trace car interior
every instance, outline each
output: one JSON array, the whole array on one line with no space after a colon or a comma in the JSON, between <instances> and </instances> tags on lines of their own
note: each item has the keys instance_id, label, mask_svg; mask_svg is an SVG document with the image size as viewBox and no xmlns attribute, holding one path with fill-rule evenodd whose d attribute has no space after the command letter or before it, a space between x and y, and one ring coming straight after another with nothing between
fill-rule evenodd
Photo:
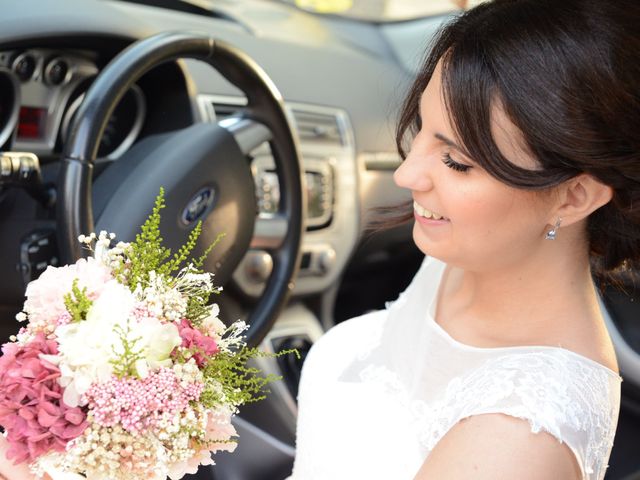
<instances>
[{"instance_id":1,"label":"car interior","mask_svg":"<svg viewBox=\"0 0 640 480\"><path fill-rule=\"evenodd\" d=\"M20 328L14 317L23 306L25 286L50 266L64 265L84 255L76 236L95 230L114 231L120 240L131 240L151 209L160 185L166 189L167 210L163 218L163 235L171 247L182 244L198 218L204 220L203 246L224 232L225 236L205 264L225 291L218 299L223 320L248 319L250 342L271 353L295 347L301 354L255 360L265 374L282 375L265 400L244 407L234 421L241 440L235 453L215 456L216 466L202 467L192 478L212 480L282 480L291 473L295 451L297 388L305 355L322 333L344 320L375 309L381 309L409 284L424 255L414 246L409 223L377 231L371 223L382 214L380 208L401 205L411 197L393 184L392 173L401 161L393 137L398 110L430 40L439 26L461 10L455 1L422 2L369 0L345 2L252 0L23 0L4 3L0 25L0 336L3 343ZM640 275L639 271L601 287L603 309L623 377L621 417L606 479L610 480L640 478L640 457L635 443L640 436Z\"/></svg>"}]
</instances>

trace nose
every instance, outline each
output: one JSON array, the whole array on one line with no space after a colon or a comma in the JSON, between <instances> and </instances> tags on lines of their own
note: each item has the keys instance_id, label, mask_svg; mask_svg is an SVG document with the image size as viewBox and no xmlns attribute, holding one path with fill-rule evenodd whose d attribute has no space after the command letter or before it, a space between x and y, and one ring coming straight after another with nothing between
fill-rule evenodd
<instances>
[{"instance_id":1,"label":"nose","mask_svg":"<svg viewBox=\"0 0 640 480\"><path fill-rule=\"evenodd\" d=\"M408 189L414 191L428 191L433 187L428 160L424 156L420 156L410 151L406 158L395 171L393 177L395 182L399 187Z\"/></svg>"}]
</instances>

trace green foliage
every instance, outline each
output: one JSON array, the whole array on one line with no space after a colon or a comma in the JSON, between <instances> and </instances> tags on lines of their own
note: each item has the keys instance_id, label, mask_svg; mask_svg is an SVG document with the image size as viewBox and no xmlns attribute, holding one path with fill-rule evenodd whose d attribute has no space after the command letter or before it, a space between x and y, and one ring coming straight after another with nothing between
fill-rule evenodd
<instances>
[{"instance_id":1,"label":"green foliage","mask_svg":"<svg viewBox=\"0 0 640 480\"><path fill-rule=\"evenodd\" d=\"M179 269L182 264L187 261L189 256L195 247L202 230L202 222L199 221L189 235L187 242L173 255L172 259L159 266L157 272L159 274L168 276Z\"/></svg>"},{"instance_id":2,"label":"green foliage","mask_svg":"<svg viewBox=\"0 0 640 480\"><path fill-rule=\"evenodd\" d=\"M237 406L258 401L264 399L268 391L265 387L271 382L281 380L281 376L272 375L262 376L262 370L248 365L248 361L253 358L266 357L278 357L283 355L294 354L299 357L298 350L287 350L274 354L261 351L256 348L245 347L236 352L219 352L213 356L203 370L205 382L205 388L201 394L200 401L206 408L213 408L220 404L227 403Z\"/></svg>"},{"instance_id":3,"label":"green foliage","mask_svg":"<svg viewBox=\"0 0 640 480\"><path fill-rule=\"evenodd\" d=\"M78 280L76 277L72 284L72 291L64 296L64 304L67 310L70 314L73 322L79 322L86 319L86 315L93 303L86 294L87 289L86 287L81 290L78 286Z\"/></svg>"},{"instance_id":4,"label":"green foliage","mask_svg":"<svg viewBox=\"0 0 640 480\"><path fill-rule=\"evenodd\" d=\"M200 327L204 319L208 316L210 311L209 301L210 293L203 291L190 295L187 301L186 317L190 320L191 324L196 327ZM218 293L218 290L214 290L215 293Z\"/></svg>"},{"instance_id":5,"label":"green foliage","mask_svg":"<svg viewBox=\"0 0 640 480\"><path fill-rule=\"evenodd\" d=\"M151 271L166 279L177 272L188 262L202 232L202 224L200 220L190 233L186 243L176 252L172 255L171 249L163 246L163 239L160 233L161 210L166 206L164 198L164 188L161 187L158 195L155 200L154 207L151 214L142 226L140 232L132 243L127 264L122 266L118 273L122 273L126 267L128 274L128 286L133 292L139 284L143 288L148 285ZM205 317L208 310L209 291L192 292L189 298L188 316L194 323ZM208 246L201 257L191 260L192 273L203 273L202 267L206 258L212 250L225 235L220 233L213 243Z\"/></svg>"},{"instance_id":6,"label":"green foliage","mask_svg":"<svg viewBox=\"0 0 640 480\"><path fill-rule=\"evenodd\" d=\"M139 376L135 367L136 361L144 359L143 350L140 348L136 348L137 343L143 338L139 337L129 340L130 330L128 323L126 329L119 325L114 326L115 333L119 336L123 349L120 353L113 347L112 350L116 357L109 362L113 365L113 373L119 378L130 376L135 377Z\"/></svg>"},{"instance_id":7,"label":"green foliage","mask_svg":"<svg viewBox=\"0 0 640 480\"><path fill-rule=\"evenodd\" d=\"M165 209L164 190L161 186L159 194L156 198L152 213L141 227L140 233L136 235L135 239L131 244L131 251L129 255L130 262L129 267L129 288L133 291L139 285L145 287L148 283L150 271L158 272L161 265L168 259L171 254L170 250L162 245L163 240L160 234L160 210Z\"/></svg>"},{"instance_id":8,"label":"green foliage","mask_svg":"<svg viewBox=\"0 0 640 480\"><path fill-rule=\"evenodd\" d=\"M226 234L221 232L216 238L213 243L208 246L205 250L201 257L194 260L192 264L198 271L202 271L202 267L206 259L212 250L222 239ZM201 222L199 222L198 227L200 226Z\"/></svg>"},{"instance_id":9,"label":"green foliage","mask_svg":"<svg viewBox=\"0 0 640 480\"><path fill-rule=\"evenodd\" d=\"M226 439L205 441L201 439L197 439L197 443L200 447L205 448L211 449L213 447L220 444L236 444L239 442L235 439Z\"/></svg>"},{"instance_id":10,"label":"green foliage","mask_svg":"<svg viewBox=\"0 0 640 480\"><path fill-rule=\"evenodd\" d=\"M219 293L220 290L214 289L212 292L203 290L192 292L188 299L186 313L191 322L195 326L200 326L202 321L209 315L209 303L210 293ZM203 265L206 258L214 247L215 247L224 236L224 234L219 234L214 242L207 247L202 256L192 261L193 273L203 273L202 265Z\"/></svg>"}]
</instances>

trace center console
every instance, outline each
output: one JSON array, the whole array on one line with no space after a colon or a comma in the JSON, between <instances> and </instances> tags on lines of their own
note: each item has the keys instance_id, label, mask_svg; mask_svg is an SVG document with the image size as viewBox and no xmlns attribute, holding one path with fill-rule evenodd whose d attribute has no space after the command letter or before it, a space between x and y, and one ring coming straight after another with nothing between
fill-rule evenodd
<instances>
[{"instance_id":1,"label":"center console","mask_svg":"<svg viewBox=\"0 0 640 480\"><path fill-rule=\"evenodd\" d=\"M303 240L300 269L292 295L319 293L327 289L336 281L356 243L359 230L359 213L357 197L357 169L352 129L346 112L337 108L287 102L286 107L292 125L298 134L302 165L304 170L307 211L306 230ZM256 197L258 209L258 223L262 219L267 220L277 212L280 192L273 159L268 144L265 143L252 152L252 166L256 187ZM272 261L267 251L250 250L235 272L234 281L247 295L256 296L260 294L271 271ZM238 111L247 101L241 97L200 95L198 99L201 115L209 121L220 121Z\"/></svg>"}]
</instances>

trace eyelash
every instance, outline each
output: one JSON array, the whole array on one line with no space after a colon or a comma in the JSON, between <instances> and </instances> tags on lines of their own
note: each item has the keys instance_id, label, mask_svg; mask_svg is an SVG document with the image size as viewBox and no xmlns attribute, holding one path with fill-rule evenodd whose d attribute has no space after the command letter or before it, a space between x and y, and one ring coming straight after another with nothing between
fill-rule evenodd
<instances>
[{"instance_id":1,"label":"eyelash","mask_svg":"<svg viewBox=\"0 0 640 480\"><path fill-rule=\"evenodd\" d=\"M449 153L444 153L442 160L445 165L453 170L460 172L466 172L473 167L462 164L455 161L450 157Z\"/></svg>"}]
</instances>

